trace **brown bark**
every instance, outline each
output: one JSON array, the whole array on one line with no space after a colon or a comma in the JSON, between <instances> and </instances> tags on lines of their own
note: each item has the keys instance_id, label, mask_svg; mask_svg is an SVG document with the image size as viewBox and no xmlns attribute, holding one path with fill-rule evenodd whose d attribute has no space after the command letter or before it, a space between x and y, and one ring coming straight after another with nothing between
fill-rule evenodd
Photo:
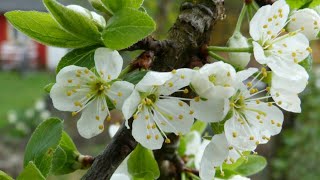
<instances>
[{"instance_id":1,"label":"brown bark","mask_svg":"<svg viewBox=\"0 0 320 180\"><path fill-rule=\"evenodd\" d=\"M139 42L126 50L130 50L141 49L154 51L155 58L150 69L157 71L169 71L184 67L191 67L195 65L200 65L206 62L206 54L203 54L203 47L209 43L213 26L217 20L224 18L224 13L223 0L198 0L196 1L183 3L181 7L181 11L175 23L168 33L168 38L163 41L157 41L149 37ZM120 164L135 147L137 143L131 135L131 130L126 129L126 128L123 124L120 129L109 145L106 148L103 153L98 156L91 167L82 179L89 180L99 179L100 180L109 179ZM176 148L179 142L179 138L172 137L172 144L165 144L161 150L154 152L161 170L164 162L169 161L173 166L174 171L172 172L168 171L163 173L160 179L168 179L177 178L176 175L183 170L181 159L176 155Z\"/></svg>"}]
</instances>

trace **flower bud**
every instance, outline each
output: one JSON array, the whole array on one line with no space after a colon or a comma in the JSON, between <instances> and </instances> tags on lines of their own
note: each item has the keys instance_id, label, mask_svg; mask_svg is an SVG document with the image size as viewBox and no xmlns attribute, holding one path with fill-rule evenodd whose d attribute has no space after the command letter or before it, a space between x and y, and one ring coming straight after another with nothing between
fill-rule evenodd
<instances>
[{"instance_id":1,"label":"flower bud","mask_svg":"<svg viewBox=\"0 0 320 180\"><path fill-rule=\"evenodd\" d=\"M241 53L231 52L233 53L229 53L229 63L236 67L241 69L245 68L248 64L249 63L251 54L249 53ZM227 42L228 47L235 48L244 48L249 47L249 45L246 37L245 37L239 32L237 32L229 39L228 44Z\"/></svg>"},{"instance_id":2,"label":"flower bud","mask_svg":"<svg viewBox=\"0 0 320 180\"><path fill-rule=\"evenodd\" d=\"M78 5L69 5L66 7L82 15L91 20L93 20L96 25L101 29L105 28L106 24L106 22L103 16L100 15L92 11L90 11Z\"/></svg>"},{"instance_id":3,"label":"flower bud","mask_svg":"<svg viewBox=\"0 0 320 180\"><path fill-rule=\"evenodd\" d=\"M320 17L316 11L312 9L306 8L307 9L303 9L293 12L291 16L290 17L290 21L287 27L287 30L290 32L301 30L299 31L304 34L309 40L313 40L318 39L318 35L320 30Z\"/></svg>"}]
</instances>

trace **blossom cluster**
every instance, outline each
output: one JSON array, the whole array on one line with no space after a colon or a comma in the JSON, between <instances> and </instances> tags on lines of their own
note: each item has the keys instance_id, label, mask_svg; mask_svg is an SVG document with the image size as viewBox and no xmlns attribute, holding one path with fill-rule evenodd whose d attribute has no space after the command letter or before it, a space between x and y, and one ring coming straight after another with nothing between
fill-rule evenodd
<instances>
[{"instance_id":1,"label":"blossom cluster","mask_svg":"<svg viewBox=\"0 0 320 180\"><path fill-rule=\"evenodd\" d=\"M58 73L55 84L52 88L50 93L55 109L72 112L72 115L76 115L81 111L83 111L77 125L80 135L86 138L94 137L104 130L104 120L111 120L110 110L111 106L122 111L127 127L132 129L132 135L141 145L149 149L160 149L164 143L171 143L166 133L174 133L179 136L189 133L195 119L209 123L219 122L224 124L223 133L214 135L206 147L200 165L200 178L205 179L212 179L215 175L215 168L221 167L223 163L231 164L235 162L247 152L254 152L258 145L267 143L271 137L279 133L282 128L284 117L281 109L292 112L301 112L299 95L306 87L309 76L306 70L299 63L306 59L312 52L308 41L316 39L319 31L320 19L319 15L310 9L299 10L290 14L290 9L284 0L280 0L271 5L264 6L257 11L250 23L250 35L252 39L253 53L256 61L262 65L262 69L250 68L237 72L233 66L222 61L207 64L199 69L190 69L186 68L163 72L149 71L136 86L120 78L123 62L122 58L118 52L107 48L98 48L94 54L95 68L91 69L72 65L64 68ZM131 118L133 120L132 127L128 126ZM267 86L262 82L269 82Z\"/></svg>"}]
</instances>

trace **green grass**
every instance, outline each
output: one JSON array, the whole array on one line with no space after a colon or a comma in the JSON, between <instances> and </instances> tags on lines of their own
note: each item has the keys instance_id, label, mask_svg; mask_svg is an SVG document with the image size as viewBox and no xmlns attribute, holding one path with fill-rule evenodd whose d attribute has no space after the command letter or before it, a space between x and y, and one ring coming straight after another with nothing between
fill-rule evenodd
<instances>
[{"instance_id":1,"label":"green grass","mask_svg":"<svg viewBox=\"0 0 320 180\"><path fill-rule=\"evenodd\" d=\"M34 104L37 99L42 97L45 93L43 89L44 86L51 82L54 82L54 75L47 72L31 72L24 75L20 75L15 72L0 72L0 127L5 124L7 120L6 117L8 111L11 110L26 109L30 107L34 106Z\"/></svg>"}]
</instances>

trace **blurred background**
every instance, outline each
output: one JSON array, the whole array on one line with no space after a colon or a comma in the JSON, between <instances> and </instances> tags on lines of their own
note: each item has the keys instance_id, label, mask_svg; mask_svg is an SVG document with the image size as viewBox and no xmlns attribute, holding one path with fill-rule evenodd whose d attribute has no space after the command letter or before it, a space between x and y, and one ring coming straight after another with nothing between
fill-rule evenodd
<instances>
[{"instance_id":1,"label":"blurred background","mask_svg":"<svg viewBox=\"0 0 320 180\"><path fill-rule=\"evenodd\" d=\"M8 23L3 15L6 11L17 10L29 10L46 11L40 0L0 0L0 90L0 169L15 177L19 174L22 168L23 153L27 142L37 125L50 116L59 117L65 120L65 130L71 135L82 154L96 155L104 149L110 139L108 128L103 134L90 140L80 137L76 129L76 121L78 117L72 117L70 113L57 112L52 106L49 96L45 93L44 88L47 84L55 82L55 68L59 60L70 50L59 48L44 46L30 39L15 29ZM268 167L262 172L251 179L260 180L307 180L320 179L320 145L319 141L320 135L320 68L318 64L320 56L319 43L312 43L314 60L313 71L308 88L301 94L303 114L286 114L284 128L281 134L273 138L268 144L259 146L258 152L268 158ZM144 6L148 12L157 22L158 27L155 36L160 39L165 37L166 33L174 22L177 16L181 0L146 0ZM224 45L232 34L242 5L240 0L226 0L227 17L224 21L218 22L213 33L211 45ZM64 4L79 4L87 8L92 9L86 0L58 0ZM85 171L78 171L70 175L57 177L50 177L50 179L79 179ZM133 56L129 54L122 54L127 61L132 60ZM248 26L244 26L243 34L248 35ZM117 119L111 122L117 125Z\"/></svg>"}]
</instances>

